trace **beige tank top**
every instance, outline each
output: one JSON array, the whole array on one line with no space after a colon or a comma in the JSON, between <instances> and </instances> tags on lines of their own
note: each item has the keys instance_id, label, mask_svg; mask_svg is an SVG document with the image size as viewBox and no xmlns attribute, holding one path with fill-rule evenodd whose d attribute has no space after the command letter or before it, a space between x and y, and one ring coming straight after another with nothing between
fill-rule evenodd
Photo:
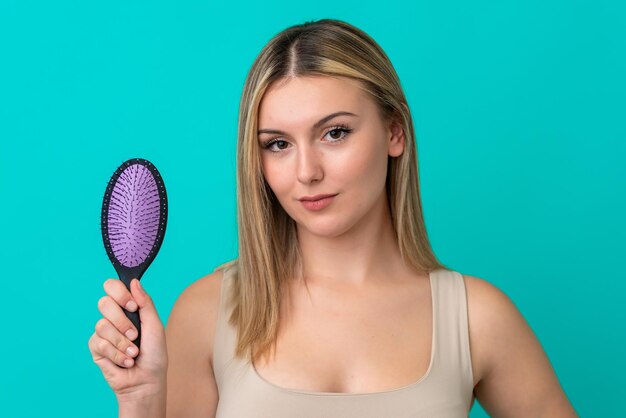
<instances>
[{"instance_id":1,"label":"beige tank top","mask_svg":"<svg viewBox=\"0 0 626 418\"><path fill-rule=\"evenodd\" d=\"M418 417L439 418L467 417L470 409L473 389L473 379L469 343L466 294L463 276L455 271L439 269L430 273L433 316L433 334L430 363L427 372L417 382L395 389L370 393L351 393L311 392L280 387L262 378L248 361L234 358L236 331L228 322L230 310L226 304L228 291L238 270L235 263L224 269L214 345L213 364L219 396L216 418L320 418L324 417L353 418L414 418Z\"/></svg>"}]
</instances>

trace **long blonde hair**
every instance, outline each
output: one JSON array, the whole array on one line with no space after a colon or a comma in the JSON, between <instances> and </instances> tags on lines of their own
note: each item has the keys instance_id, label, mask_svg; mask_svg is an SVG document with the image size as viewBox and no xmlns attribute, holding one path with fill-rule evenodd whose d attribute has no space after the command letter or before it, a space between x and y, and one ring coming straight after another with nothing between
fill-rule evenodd
<instances>
[{"instance_id":1,"label":"long blonde hair","mask_svg":"<svg viewBox=\"0 0 626 418\"><path fill-rule=\"evenodd\" d=\"M396 120L401 123L406 138L402 155L389 158L386 187L390 211L402 258L417 270L424 272L446 267L437 260L431 249L423 217L419 187L414 129L408 105L397 75L389 59L379 45L363 31L343 21L331 19L323 19L292 26L275 35L257 56L246 79L240 103L237 151L237 182L238 258L220 266L216 270L234 266L237 270L228 301L233 310L228 319L238 332L235 356L250 361L258 355L268 353L275 345L279 322L281 294L284 283L301 272L301 260L294 222L281 207L262 174L260 153L257 138L259 104L268 86L275 81L287 77L314 75L342 76L360 81L359 85L376 101L384 121Z\"/></svg>"}]
</instances>

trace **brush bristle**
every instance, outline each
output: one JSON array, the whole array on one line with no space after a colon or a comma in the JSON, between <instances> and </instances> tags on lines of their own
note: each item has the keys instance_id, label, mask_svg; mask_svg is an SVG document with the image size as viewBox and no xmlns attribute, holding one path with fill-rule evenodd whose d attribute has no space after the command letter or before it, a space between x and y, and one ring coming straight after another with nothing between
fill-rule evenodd
<instances>
[{"instance_id":1,"label":"brush bristle","mask_svg":"<svg viewBox=\"0 0 626 418\"><path fill-rule=\"evenodd\" d=\"M159 230L160 205L158 188L154 177L148 168L140 164L133 164L124 169L119 176L111 192L108 214L108 235L112 251L121 264L127 267L134 267L144 262L148 257L157 237Z\"/></svg>"}]
</instances>

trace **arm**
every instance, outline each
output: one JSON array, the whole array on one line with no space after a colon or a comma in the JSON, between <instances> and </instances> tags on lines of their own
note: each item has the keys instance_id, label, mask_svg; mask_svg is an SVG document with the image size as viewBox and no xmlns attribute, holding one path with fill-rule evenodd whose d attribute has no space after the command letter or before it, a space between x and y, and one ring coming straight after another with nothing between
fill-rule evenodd
<instances>
[{"instance_id":1,"label":"arm","mask_svg":"<svg viewBox=\"0 0 626 418\"><path fill-rule=\"evenodd\" d=\"M153 398L145 399L138 402L126 403L120 402L118 409L118 417L122 418L143 417L165 418L166 404L166 393L155 394Z\"/></svg>"},{"instance_id":2,"label":"arm","mask_svg":"<svg viewBox=\"0 0 626 418\"><path fill-rule=\"evenodd\" d=\"M167 377L167 417L173 418L192 417L215 417L218 401L218 392L213 372L212 363L213 341L219 305L222 272L218 271L210 274L191 284L178 298L170 314L166 329L166 337L169 363Z\"/></svg>"},{"instance_id":3,"label":"arm","mask_svg":"<svg viewBox=\"0 0 626 418\"><path fill-rule=\"evenodd\" d=\"M528 324L511 300L500 290L485 280L471 276L464 275L467 292L470 341L475 367L479 372L480 379L474 388L474 392L481 405L490 416L501 417L575 418L577 415L561 387L557 377L544 350Z\"/></svg>"}]
</instances>

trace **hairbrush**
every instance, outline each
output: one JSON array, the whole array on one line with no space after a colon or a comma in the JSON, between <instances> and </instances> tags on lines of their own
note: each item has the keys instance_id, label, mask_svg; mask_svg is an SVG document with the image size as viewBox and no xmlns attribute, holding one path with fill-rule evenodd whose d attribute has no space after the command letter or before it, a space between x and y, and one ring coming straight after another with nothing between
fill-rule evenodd
<instances>
[{"instance_id":1,"label":"hairbrush","mask_svg":"<svg viewBox=\"0 0 626 418\"><path fill-rule=\"evenodd\" d=\"M134 158L126 161L119 166L110 179L104 195L101 217L101 230L106 252L120 279L130 291L130 283L133 278L140 279L155 258L161 246L164 237L167 221L167 195L161 176L153 164L142 158ZM133 342L140 347L141 329L138 310L131 312L122 307L125 314L131 321L138 331L138 336Z\"/></svg>"}]
</instances>

